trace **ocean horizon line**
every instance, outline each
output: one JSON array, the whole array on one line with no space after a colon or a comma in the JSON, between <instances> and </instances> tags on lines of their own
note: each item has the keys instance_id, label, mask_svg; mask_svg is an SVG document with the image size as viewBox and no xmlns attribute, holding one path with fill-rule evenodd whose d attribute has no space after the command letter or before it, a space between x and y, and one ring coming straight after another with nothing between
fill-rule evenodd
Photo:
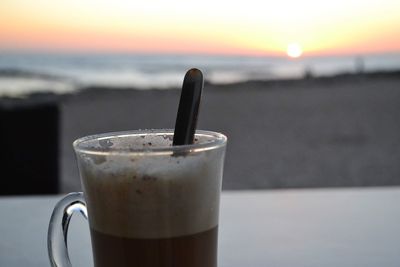
<instances>
[{"instance_id":1,"label":"ocean horizon line","mask_svg":"<svg viewBox=\"0 0 400 267\"><path fill-rule=\"evenodd\" d=\"M339 57L300 58L293 60L282 57L267 58L240 56L211 56L207 57L192 55L187 56L155 55L114 55L110 54L88 55L77 54L71 55L60 54L52 55L37 55L9 54L5 55L0 53L0 95L15 95L41 91L52 91L60 93L73 91L83 87L97 86L113 88L132 88L145 89L155 88L164 89L180 87L185 72L192 67L197 67L203 71L205 80L213 84L229 84L248 81L286 79L298 79L307 76L311 77L328 76L343 73L355 73L379 71L387 71L400 69L400 54L395 54L366 57L357 56Z\"/></svg>"},{"instance_id":2,"label":"ocean horizon line","mask_svg":"<svg viewBox=\"0 0 400 267\"><path fill-rule=\"evenodd\" d=\"M351 52L340 53L340 52L333 53L313 52L305 52L298 58L290 58L284 51L280 52L252 54L250 53L223 53L219 52L214 53L198 52L160 52L138 51L111 51L103 50L105 51L89 50L56 50L24 49L5 49L0 48L0 56L9 55L15 56L16 55L57 55L74 56L74 55L91 57L92 56L116 56L121 55L121 56L166 57L186 57L190 56L197 57L218 57L225 58L223 57L252 58L277 58L291 60L298 60L310 58L351 57L360 57L400 55L400 50L360 52L359 53Z\"/></svg>"}]
</instances>

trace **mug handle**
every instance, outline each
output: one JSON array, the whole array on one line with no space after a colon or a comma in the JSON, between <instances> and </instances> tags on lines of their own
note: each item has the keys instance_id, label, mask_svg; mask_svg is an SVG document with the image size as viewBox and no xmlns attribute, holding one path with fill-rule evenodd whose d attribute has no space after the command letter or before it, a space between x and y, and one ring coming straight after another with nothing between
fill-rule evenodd
<instances>
[{"instance_id":1,"label":"mug handle","mask_svg":"<svg viewBox=\"0 0 400 267\"><path fill-rule=\"evenodd\" d=\"M71 263L69 258L67 244L67 236L69 223L72 216L76 211L80 212L87 220L87 210L85 201L82 192L75 192L67 195L58 202L55 207L51 216L48 231L47 243L50 262L52 267L71 267Z\"/></svg>"}]
</instances>

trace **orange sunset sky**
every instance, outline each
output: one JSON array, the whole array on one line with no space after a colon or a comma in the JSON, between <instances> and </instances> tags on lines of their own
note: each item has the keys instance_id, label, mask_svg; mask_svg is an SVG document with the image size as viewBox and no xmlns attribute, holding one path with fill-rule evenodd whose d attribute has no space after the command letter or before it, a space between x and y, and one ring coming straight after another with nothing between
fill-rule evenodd
<instances>
[{"instance_id":1,"label":"orange sunset sky","mask_svg":"<svg viewBox=\"0 0 400 267\"><path fill-rule=\"evenodd\" d=\"M400 0L337 0L333 1L301 0L297 1L279 0L274 1L250 0L243 1L211 0L194 1L160 0L136 1L116 0L0 0L0 51L14 50L116 52L180 53L231 54L260 55L280 55L286 52L288 45L292 43L298 43L305 54L351 54L393 52L400 52Z\"/></svg>"}]
</instances>

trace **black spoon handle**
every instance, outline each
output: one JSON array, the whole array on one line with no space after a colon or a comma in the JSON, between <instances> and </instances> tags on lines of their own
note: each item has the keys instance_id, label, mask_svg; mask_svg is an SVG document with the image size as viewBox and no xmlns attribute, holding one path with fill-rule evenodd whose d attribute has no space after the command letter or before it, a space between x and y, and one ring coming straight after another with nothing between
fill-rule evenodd
<instances>
[{"instance_id":1,"label":"black spoon handle","mask_svg":"<svg viewBox=\"0 0 400 267\"><path fill-rule=\"evenodd\" d=\"M193 144L194 140L194 135L196 130L198 114L202 91L204 84L202 71L194 68L187 71L184 79L181 93L178 111L175 126L173 142L173 145L178 145Z\"/></svg>"}]
</instances>

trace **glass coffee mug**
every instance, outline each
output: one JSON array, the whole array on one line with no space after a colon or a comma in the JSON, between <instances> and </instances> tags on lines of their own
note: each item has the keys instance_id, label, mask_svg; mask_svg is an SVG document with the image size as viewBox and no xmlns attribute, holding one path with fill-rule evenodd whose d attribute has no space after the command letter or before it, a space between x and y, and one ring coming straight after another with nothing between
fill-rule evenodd
<instances>
[{"instance_id":1,"label":"glass coffee mug","mask_svg":"<svg viewBox=\"0 0 400 267\"><path fill-rule=\"evenodd\" d=\"M138 267L217 267L218 219L224 157L227 139L223 134L206 131L197 131L194 144L190 145L172 146L173 130L141 130L135 131L103 134L84 137L75 141L73 145L77 158L84 193L71 193L58 202L51 216L48 233L48 249L51 266L71 266L66 245L69 220L74 212L80 212L88 219L90 228L94 263L95 267L119 267L123 266Z\"/></svg>"}]
</instances>

